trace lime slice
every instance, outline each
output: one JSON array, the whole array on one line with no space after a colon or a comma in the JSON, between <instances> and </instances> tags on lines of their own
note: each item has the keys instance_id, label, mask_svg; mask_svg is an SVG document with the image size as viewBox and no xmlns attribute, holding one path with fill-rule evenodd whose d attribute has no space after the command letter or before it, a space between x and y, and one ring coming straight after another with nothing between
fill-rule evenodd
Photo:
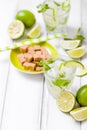
<instances>
[{"instance_id":1,"label":"lime slice","mask_svg":"<svg viewBox=\"0 0 87 130\"><path fill-rule=\"evenodd\" d=\"M76 48L81 44L80 40L61 40L60 43L61 47L67 50L74 49Z\"/></svg>"},{"instance_id":2,"label":"lime slice","mask_svg":"<svg viewBox=\"0 0 87 130\"><path fill-rule=\"evenodd\" d=\"M8 28L8 32L10 37L13 39L17 39L21 37L24 33L25 27L24 29L24 24L20 21L18 20L16 20L10 24Z\"/></svg>"},{"instance_id":3,"label":"lime slice","mask_svg":"<svg viewBox=\"0 0 87 130\"><path fill-rule=\"evenodd\" d=\"M81 108L77 108L71 111L70 114L76 121L82 121L87 119L87 107L79 107Z\"/></svg>"},{"instance_id":4,"label":"lime slice","mask_svg":"<svg viewBox=\"0 0 87 130\"><path fill-rule=\"evenodd\" d=\"M77 68L84 69L84 65L80 62L76 60L69 60L65 62L64 61L64 65L68 67L73 67Z\"/></svg>"},{"instance_id":5,"label":"lime slice","mask_svg":"<svg viewBox=\"0 0 87 130\"><path fill-rule=\"evenodd\" d=\"M67 51L68 55L73 58L82 58L80 57L84 56L85 52L85 47L83 46L81 47L79 47L75 49Z\"/></svg>"},{"instance_id":6,"label":"lime slice","mask_svg":"<svg viewBox=\"0 0 87 130\"><path fill-rule=\"evenodd\" d=\"M71 92L67 91L62 91L59 95L57 99L57 104L59 109L64 112L68 112L72 110L74 108L76 101L75 97L74 96Z\"/></svg>"},{"instance_id":7,"label":"lime slice","mask_svg":"<svg viewBox=\"0 0 87 130\"><path fill-rule=\"evenodd\" d=\"M80 69L78 73L77 72L76 76L81 77L87 75L87 67L85 65L84 69Z\"/></svg>"},{"instance_id":8,"label":"lime slice","mask_svg":"<svg viewBox=\"0 0 87 130\"><path fill-rule=\"evenodd\" d=\"M27 37L32 38L36 38L40 36L41 32L40 26L38 24L36 25L28 32Z\"/></svg>"}]
</instances>

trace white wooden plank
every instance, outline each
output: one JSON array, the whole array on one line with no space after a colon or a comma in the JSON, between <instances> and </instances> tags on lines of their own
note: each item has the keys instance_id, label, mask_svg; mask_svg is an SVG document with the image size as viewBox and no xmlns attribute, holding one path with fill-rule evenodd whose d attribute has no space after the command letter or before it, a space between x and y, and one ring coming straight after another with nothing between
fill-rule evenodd
<instances>
[{"instance_id":1,"label":"white wooden plank","mask_svg":"<svg viewBox=\"0 0 87 130\"><path fill-rule=\"evenodd\" d=\"M71 29L76 29L81 26L81 20L80 13L81 15L81 10L80 5L81 7L80 0L76 1L74 0L70 0L71 6L70 14L69 18L68 25Z\"/></svg>"},{"instance_id":2,"label":"white wooden plank","mask_svg":"<svg viewBox=\"0 0 87 130\"><path fill-rule=\"evenodd\" d=\"M39 130L40 124L40 120L41 102L42 98L43 82L43 75L32 75L24 74L20 72L18 72L11 66L9 75L8 84L7 96L6 97L5 108L3 118L2 126L2 130L12 130L10 129L16 130L20 129L23 130L25 129L28 130L28 129L37 130L35 129Z\"/></svg>"},{"instance_id":3,"label":"white wooden plank","mask_svg":"<svg viewBox=\"0 0 87 130\"><path fill-rule=\"evenodd\" d=\"M76 32L77 34L77 30L80 26L81 28L81 16L80 18L81 13L80 2L80 0L76 1L77 0L70 0L71 6L69 18L67 27L66 31L67 31L69 36L71 37L75 36Z\"/></svg>"},{"instance_id":4,"label":"white wooden plank","mask_svg":"<svg viewBox=\"0 0 87 130\"><path fill-rule=\"evenodd\" d=\"M12 20L14 15L15 5L17 1L12 2L12 0L8 0L6 4L5 3L6 1L4 0L2 1L0 1L0 19L1 17L0 24L0 47L1 47L12 44L10 39L9 38L7 31L8 26L10 21ZM1 122L2 114L3 110L1 109L3 109L3 105L5 98L6 86L8 77L9 69L9 52L0 52L0 124ZM14 2L14 6L13 4Z\"/></svg>"}]
</instances>

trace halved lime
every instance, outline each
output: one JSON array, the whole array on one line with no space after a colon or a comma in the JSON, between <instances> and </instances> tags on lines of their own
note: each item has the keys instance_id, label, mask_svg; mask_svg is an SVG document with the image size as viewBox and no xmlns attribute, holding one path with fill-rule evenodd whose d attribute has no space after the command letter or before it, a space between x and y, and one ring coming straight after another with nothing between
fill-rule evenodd
<instances>
[{"instance_id":1,"label":"halved lime","mask_svg":"<svg viewBox=\"0 0 87 130\"><path fill-rule=\"evenodd\" d=\"M75 60L69 60L65 62L64 61L64 65L68 67L72 67L84 69L84 65L79 61Z\"/></svg>"},{"instance_id":2,"label":"halved lime","mask_svg":"<svg viewBox=\"0 0 87 130\"><path fill-rule=\"evenodd\" d=\"M28 32L27 37L32 38L36 38L40 36L41 32L40 26L37 24Z\"/></svg>"},{"instance_id":3,"label":"halved lime","mask_svg":"<svg viewBox=\"0 0 87 130\"><path fill-rule=\"evenodd\" d=\"M86 84L82 86L78 89L76 96L77 102L82 106L87 106L87 84Z\"/></svg>"},{"instance_id":4,"label":"halved lime","mask_svg":"<svg viewBox=\"0 0 87 130\"><path fill-rule=\"evenodd\" d=\"M75 49L67 51L68 55L73 58L80 58L84 56L85 52L85 47L83 46L81 47L79 47Z\"/></svg>"},{"instance_id":5,"label":"halved lime","mask_svg":"<svg viewBox=\"0 0 87 130\"><path fill-rule=\"evenodd\" d=\"M13 39L17 39L21 37L24 33L25 28L23 23L21 21L17 20L14 21L9 25L8 30L9 36Z\"/></svg>"},{"instance_id":6,"label":"halved lime","mask_svg":"<svg viewBox=\"0 0 87 130\"><path fill-rule=\"evenodd\" d=\"M87 75L87 67L85 65L84 69L80 69L78 73L77 72L76 76L81 77Z\"/></svg>"},{"instance_id":7,"label":"halved lime","mask_svg":"<svg viewBox=\"0 0 87 130\"><path fill-rule=\"evenodd\" d=\"M67 50L74 49L78 47L81 43L81 41L79 40L61 40L60 43L61 47Z\"/></svg>"},{"instance_id":8,"label":"halved lime","mask_svg":"<svg viewBox=\"0 0 87 130\"><path fill-rule=\"evenodd\" d=\"M82 121L87 119L87 107L79 107L81 108L77 108L71 111L70 114L76 121Z\"/></svg>"},{"instance_id":9,"label":"halved lime","mask_svg":"<svg viewBox=\"0 0 87 130\"><path fill-rule=\"evenodd\" d=\"M57 104L59 109L64 112L68 112L72 110L74 108L76 101L75 97L74 96L71 92L67 91L62 91L59 95L57 99Z\"/></svg>"}]
</instances>

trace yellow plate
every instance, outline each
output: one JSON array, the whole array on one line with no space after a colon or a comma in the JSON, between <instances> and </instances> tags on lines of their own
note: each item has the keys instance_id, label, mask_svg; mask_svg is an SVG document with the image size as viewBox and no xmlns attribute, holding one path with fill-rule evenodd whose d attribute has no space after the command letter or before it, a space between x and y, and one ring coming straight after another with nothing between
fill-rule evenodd
<instances>
[{"instance_id":1,"label":"yellow plate","mask_svg":"<svg viewBox=\"0 0 87 130\"><path fill-rule=\"evenodd\" d=\"M32 71L26 70L24 68L20 63L17 56L18 56L19 53L20 55L20 51L18 47L17 49L13 49L10 54L10 60L13 66L18 70L25 73L34 74L39 74L44 72L42 71L38 71L40 72L36 71ZM43 43L34 44L30 44L28 45L35 46L33 45L38 45L42 46L46 48L53 58L59 57L58 56L58 52L56 48L51 44L47 42L43 42ZM28 40L24 40L21 42L28 42Z\"/></svg>"}]
</instances>

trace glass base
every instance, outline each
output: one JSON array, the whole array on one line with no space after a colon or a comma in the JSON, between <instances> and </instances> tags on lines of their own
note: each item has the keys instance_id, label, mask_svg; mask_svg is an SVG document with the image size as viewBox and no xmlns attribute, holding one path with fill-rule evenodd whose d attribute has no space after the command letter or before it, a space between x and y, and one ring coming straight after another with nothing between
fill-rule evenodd
<instances>
[{"instance_id":1,"label":"glass base","mask_svg":"<svg viewBox=\"0 0 87 130\"><path fill-rule=\"evenodd\" d=\"M46 28L48 34L61 33L59 34L63 33L66 33L66 27L64 26L60 27L62 26L55 28L57 29L52 30L52 31Z\"/></svg>"}]
</instances>

